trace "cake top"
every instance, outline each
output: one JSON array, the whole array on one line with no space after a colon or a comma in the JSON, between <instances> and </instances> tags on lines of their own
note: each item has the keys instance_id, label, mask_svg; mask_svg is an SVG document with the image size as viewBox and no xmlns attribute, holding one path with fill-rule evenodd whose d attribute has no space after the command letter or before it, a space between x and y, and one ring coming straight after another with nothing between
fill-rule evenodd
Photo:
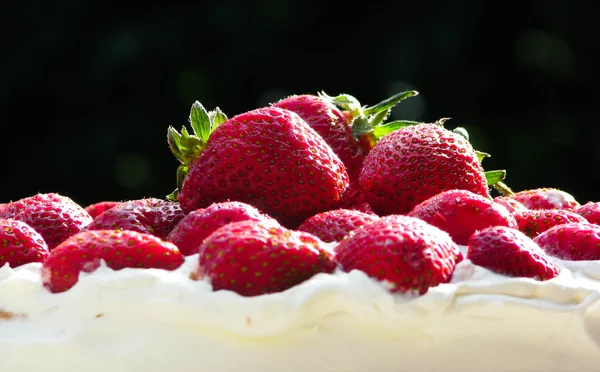
<instances>
[{"instance_id":1,"label":"cake top","mask_svg":"<svg viewBox=\"0 0 600 372\"><path fill-rule=\"evenodd\" d=\"M0 264L14 269L34 263L42 264L38 275L44 289L56 295L75 289L82 277L95 275L101 267L119 271L129 268L176 271L186 262L186 257L197 257L193 282L208 282L213 292L231 292L248 297L287 292L319 276L358 271L384 285L390 294L423 295L454 280L459 266L464 260L507 278L528 278L542 282L559 278L563 269L556 261L600 261L599 204L593 201L582 205L568 192L548 187L513 192L504 182L505 170L484 171L481 161L490 155L474 149L464 128L446 129L447 118L428 124L404 120L387 121L392 107L417 93L404 91L370 107L361 105L355 97L345 94L333 97L323 93L296 95L228 118L219 108L208 111L197 101L192 106L189 118L191 130L168 128L169 148L180 163L177 172L177 190L165 198L143 198L125 201L102 201L85 207L58 193L41 193L4 204L0 210Z\"/></svg>"}]
</instances>

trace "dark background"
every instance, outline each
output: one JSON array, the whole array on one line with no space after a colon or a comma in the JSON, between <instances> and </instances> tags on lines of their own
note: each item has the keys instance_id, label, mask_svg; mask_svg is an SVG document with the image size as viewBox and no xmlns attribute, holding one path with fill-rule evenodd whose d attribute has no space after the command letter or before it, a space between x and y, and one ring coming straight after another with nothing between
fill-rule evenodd
<instances>
[{"instance_id":1,"label":"dark background","mask_svg":"<svg viewBox=\"0 0 600 372\"><path fill-rule=\"evenodd\" d=\"M545 186L558 187L574 195L579 201L600 200L595 186L600 179L596 166L600 157L596 114L598 73L596 14L581 2L556 1L488 2L484 1L396 2L392 5L356 4L306 0L244 2L228 0L182 4L148 1L138 4L56 0L3 2L0 6L0 96L1 130L0 203L41 192L59 192L84 205L103 200L122 200L147 196L162 197L173 190L177 163L166 144L167 125L185 126L191 103L197 99L209 109L219 106L229 117L294 93L350 93L368 106L404 89L417 89L421 95L404 102L393 111L393 118L432 121L442 117L452 117L446 127L465 126L475 147L494 156L484 161L485 169L508 169L507 183L516 190Z\"/></svg>"}]
</instances>

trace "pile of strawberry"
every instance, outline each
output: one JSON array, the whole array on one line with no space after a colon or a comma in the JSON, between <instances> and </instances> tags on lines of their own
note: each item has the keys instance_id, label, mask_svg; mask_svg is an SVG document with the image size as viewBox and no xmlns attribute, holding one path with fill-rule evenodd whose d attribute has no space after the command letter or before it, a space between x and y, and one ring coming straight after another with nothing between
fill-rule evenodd
<instances>
[{"instance_id":1,"label":"pile of strawberry","mask_svg":"<svg viewBox=\"0 0 600 372\"><path fill-rule=\"evenodd\" d=\"M78 283L80 272L93 272L103 263L115 270L129 268L175 270L187 256L198 255L196 279L208 278L215 290L231 290L247 297L283 291L321 273L358 270L387 285L392 292L424 294L429 288L450 281L457 263L465 259L502 275L547 280L560 274L555 260L600 260L600 202L578 203L572 195L552 187L514 192L503 183L505 171L484 171L480 162L488 155L473 149L463 128L445 129L445 119L434 123L386 121L393 106L417 92L402 92L372 107L363 107L353 96L294 95L266 107L262 107L228 118L219 108L208 112L199 102L193 104L190 115L192 131L168 129L168 144L180 163L177 172L177 190L165 198L147 198L125 201L105 201L83 207L66 196L45 192L0 205L0 266L15 267L33 262L42 262L42 284L52 292L65 292ZM465 256L458 247L467 247Z\"/></svg>"}]
</instances>

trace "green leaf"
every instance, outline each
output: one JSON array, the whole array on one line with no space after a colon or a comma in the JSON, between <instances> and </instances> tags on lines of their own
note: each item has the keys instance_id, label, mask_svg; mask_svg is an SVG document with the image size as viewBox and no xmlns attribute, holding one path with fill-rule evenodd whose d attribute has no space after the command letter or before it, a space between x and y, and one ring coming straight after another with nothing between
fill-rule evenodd
<instances>
[{"instance_id":1,"label":"green leaf","mask_svg":"<svg viewBox=\"0 0 600 372\"><path fill-rule=\"evenodd\" d=\"M211 122L207 111L200 102L196 101L191 107L190 116L190 121L194 134L205 142L207 141L210 135L211 131Z\"/></svg>"},{"instance_id":2,"label":"green leaf","mask_svg":"<svg viewBox=\"0 0 600 372\"><path fill-rule=\"evenodd\" d=\"M494 170L492 171L488 171L484 172L486 180L489 186L491 186L505 179L506 174L506 170Z\"/></svg>"},{"instance_id":3,"label":"green leaf","mask_svg":"<svg viewBox=\"0 0 600 372\"><path fill-rule=\"evenodd\" d=\"M377 113L369 119L369 122L372 127L376 127L382 125L382 124L387 118L391 111L391 109L388 109Z\"/></svg>"},{"instance_id":4,"label":"green leaf","mask_svg":"<svg viewBox=\"0 0 600 372\"><path fill-rule=\"evenodd\" d=\"M181 149L181 144L180 142L181 138L181 134L175 129L170 125L168 128L167 140L171 151L178 160L183 163L187 161Z\"/></svg>"},{"instance_id":5,"label":"green leaf","mask_svg":"<svg viewBox=\"0 0 600 372\"><path fill-rule=\"evenodd\" d=\"M210 111L208 114L210 120L211 126L211 133L221 124L225 122L228 119L226 115L221 111L219 107L214 108L216 109Z\"/></svg>"},{"instance_id":6,"label":"green leaf","mask_svg":"<svg viewBox=\"0 0 600 372\"><path fill-rule=\"evenodd\" d=\"M178 194L179 190L177 189L176 188L173 192L167 195L166 194L166 199L170 201L177 202L178 200Z\"/></svg>"},{"instance_id":7,"label":"green leaf","mask_svg":"<svg viewBox=\"0 0 600 372\"><path fill-rule=\"evenodd\" d=\"M512 189L507 185L503 182L500 181L493 184L492 187L497 191L503 196L509 196L514 195L514 193Z\"/></svg>"},{"instance_id":8,"label":"green leaf","mask_svg":"<svg viewBox=\"0 0 600 372\"><path fill-rule=\"evenodd\" d=\"M456 127L451 131L461 136L467 140L468 142L469 140L469 134L467 130L463 127Z\"/></svg>"},{"instance_id":9,"label":"green leaf","mask_svg":"<svg viewBox=\"0 0 600 372\"><path fill-rule=\"evenodd\" d=\"M352 110L360 106L359 102L356 98L351 95L347 94L341 94L337 96L333 97L329 96L324 92L322 91L317 94L321 97L328 100L332 103L341 108L347 110Z\"/></svg>"},{"instance_id":10,"label":"green leaf","mask_svg":"<svg viewBox=\"0 0 600 372\"><path fill-rule=\"evenodd\" d=\"M441 118L439 119L435 122L433 124L443 127L446 122L452 118L446 117L445 118Z\"/></svg>"},{"instance_id":11,"label":"green leaf","mask_svg":"<svg viewBox=\"0 0 600 372\"><path fill-rule=\"evenodd\" d=\"M181 137L179 143L179 150L183 155L185 159L184 164L188 164L196 159L199 155L201 151L205 146L206 142L194 135L190 135L185 127L182 128Z\"/></svg>"},{"instance_id":12,"label":"green leaf","mask_svg":"<svg viewBox=\"0 0 600 372\"><path fill-rule=\"evenodd\" d=\"M184 178L186 177L189 171L189 167L187 165L183 164L181 164L177 169L177 177L176 179L178 188L180 189L183 183Z\"/></svg>"},{"instance_id":13,"label":"green leaf","mask_svg":"<svg viewBox=\"0 0 600 372\"><path fill-rule=\"evenodd\" d=\"M374 136L379 139L388 134L402 128L407 126L421 124L421 122L405 120L399 120L395 121L389 122L385 124L374 127L373 130Z\"/></svg>"},{"instance_id":14,"label":"green leaf","mask_svg":"<svg viewBox=\"0 0 600 372\"><path fill-rule=\"evenodd\" d=\"M188 166L184 164L182 164L178 166L177 171L177 188L171 193L166 196L168 200L177 202L178 200L178 195L184 180L185 176L188 174L189 170Z\"/></svg>"},{"instance_id":15,"label":"green leaf","mask_svg":"<svg viewBox=\"0 0 600 372\"><path fill-rule=\"evenodd\" d=\"M358 117L363 116L362 108L360 102L356 98L351 95L347 94L341 94L337 96L333 97L329 96L324 92L322 91L317 94L321 97L326 100L340 108L351 113L352 117Z\"/></svg>"},{"instance_id":16,"label":"green leaf","mask_svg":"<svg viewBox=\"0 0 600 372\"><path fill-rule=\"evenodd\" d=\"M367 116L373 115L386 110L390 109L400 102L410 97L415 96L419 94L418 92L413 90L414 91L407 91L399 93L393 96L388 98L381 102L373 106L364 109L363 113Z\"/></svg>"},{"instance_id":17,"label":"green leaf","mask_svg":"<svg viewBox=\"0 0 600 372\"><path fill-rule=\"evenodd\" d=\"M475 152L478 158L478 161L481 163L483 159L487 157L491 157L491 155L487 153L476 150L475 151Z\"/></svg>"}]
</instances>

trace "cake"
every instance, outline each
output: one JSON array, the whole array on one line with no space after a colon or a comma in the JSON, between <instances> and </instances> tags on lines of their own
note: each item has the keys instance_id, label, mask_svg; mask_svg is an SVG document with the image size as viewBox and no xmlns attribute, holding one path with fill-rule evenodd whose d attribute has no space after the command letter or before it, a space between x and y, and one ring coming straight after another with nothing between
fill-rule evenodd
<instances>
[{"instance_id":1,"label":"cake","mask_svg":"<svg viewBox=\"0 0 600 372\"><path fill-rule=\"evenodd\" d=\"M151 269L125 269L117 271L102 267L92 274L82 276L78 284L66 293L52 294L41 285L40 263L30 263L14 269L4 266L0 273L0 371L25 372L49 370L65 372L110 370L116 372L149 371L280 371L301 372L309 370L322 372L403 371L523 372L548 371L597 371L600 364L600 261L570 262L558 260L561 270L559 277L543 282L524 278L508 278L474 265L467 260L458 264L451 282L431 289L424 296L414 297L391 294L385 287L359 271L319 274L288 291L255 297L244 297L228 291L212 291L208 283L189 279L198 261L196 256L188 256L184 265L174 271Z\"/></svg>"},{"instance_id":2,"label":"cake","mask_svg":"<svg viewBox=\"0 0 600 372\"><path fill-rule=\"evenodd\" d=\"M143 372L239 372L243 371L330 372L458 371L463 372L600 371L600 202L581 206L571 195L558 189L544 188L514 192L503 182L505 171L484 172L480 161L487 155L473 150L464 127L450 132L442 123L389 122L382 124L393 105L417 92L406 92L367 109L349 96L292 96L270 107L255 109L229 119L218 109L208 112L196 101L190 115L194 132L168 130L169 146L179 161L177 190L164 199L146 198L127 201L103 201L83 208L71 199L55 193L39 194L0 204L0 372L79 371ZM501 194L492 198L491 186Z\"/></svg>"}]
</instances>

